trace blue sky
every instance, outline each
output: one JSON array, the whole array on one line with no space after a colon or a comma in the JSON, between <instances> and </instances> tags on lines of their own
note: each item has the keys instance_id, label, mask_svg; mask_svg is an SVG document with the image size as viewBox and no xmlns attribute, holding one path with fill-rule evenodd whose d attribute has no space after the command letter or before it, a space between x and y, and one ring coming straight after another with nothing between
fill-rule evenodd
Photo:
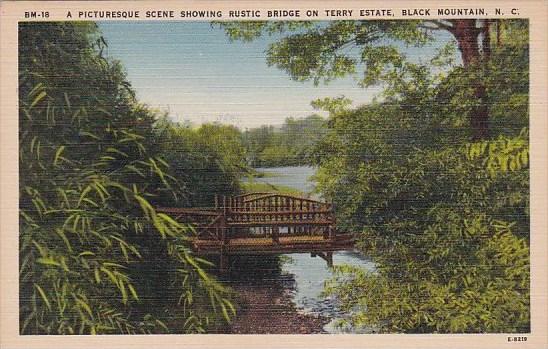
<instances>
[{"instance_id":1,"label":"blue sky","mask_svg":"<svg viewBox=\"0 0 548 349\"><path fill-rule=\"evenodd\" d=\"M257 127L264 124L280 125L288 117L304 117L315 112L310 103L313 99L343 95L353 100L356 105L368 102L380 92L379 88L359 88L356 78L350 77L331 82L327 85L314 86L312 82L297 82L290 80L286 73L266 64L265 53L268 45L275 39L264 37L250 43L230 42L222 30L205 22L122 22L111 21L98 23L109 46L107 55L121 61L136 92L139 100L155 108L168 111L172 119L179 121L189 121L195 125L206 122L217 122L233 124L241 128ZM408 54L415 55L432 54L433 48L413 49ZM449 39L446 35L441 41Z\"/></svg>"}]
</instances>

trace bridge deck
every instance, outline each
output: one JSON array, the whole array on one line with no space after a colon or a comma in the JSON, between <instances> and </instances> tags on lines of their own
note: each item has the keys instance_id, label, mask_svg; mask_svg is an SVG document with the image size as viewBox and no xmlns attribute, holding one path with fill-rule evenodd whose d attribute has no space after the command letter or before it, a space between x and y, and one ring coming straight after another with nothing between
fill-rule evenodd
<instances>
[{"instance_id":1,"label":"bridge deck","mask_svg":"<svg viewBox=\"0 0 548 349\"><path fill-rule=\"evenodd\" d=\"M325 239L321 236L280 236L276 242L271 237L256 237L232 238L225 244L217 240L213 240L197 239L193 241L194 248L197 253L215 255L221 254L221 252L231 255L244 254L267 254L317 252L325 252L349 249L353 247L353 240L350 234L340 235L334 240Z\"/></svg>"}]
</instances>

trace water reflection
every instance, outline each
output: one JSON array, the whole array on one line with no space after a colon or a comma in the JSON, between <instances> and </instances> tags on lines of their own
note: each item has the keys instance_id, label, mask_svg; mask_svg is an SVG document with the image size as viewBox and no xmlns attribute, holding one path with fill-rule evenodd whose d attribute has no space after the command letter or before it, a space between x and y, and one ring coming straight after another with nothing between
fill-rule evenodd
<instances>
[{"instance_id":1,"label":"water reflection","mask_svg":"<svg viewBox=\"0 0 548 349\"><path fill-rule=\"evenodd\" d=\"M319 257L312 258L308 253L286 255L286 260L282 265L282 274L287 275L291 275L295 282L294 288L292 291L293 300L298 308L303 312L321 315L326 317L332 319L324 328L327 333L356 332L350 328L338 328L335 324L339 319L344 318L347 314L342 313L338 307L336 300L329 297L322 297L321 294L323 290L324 282L332 277L332 271L324 260ZM333 261L334 265L350 264L356 266L372 271L375 269L373 263L354 251L342 251L333 253Z\"/></svg>"},{"instance_id":2,"label":"water reflection","mask_svg":"<svg viewBox=\"0 0 548 349\"><path fill-rule=\"evenodd\" d=\"M337 301L329 297L322 297L324 282L333 276L332 271L325 260L319 257L311 257L311 253L298 253L278 256L263 256L237 257L232 264L232 272L226 281L234 286L240 287L261 287L282 288L284 293L288 293L296 307L300 312L319 315L332 320L323 328L326 333L356 333L355 328L340 328L336 326L337 320L349 315L341 312L337 305ZM314 175L315 169L311 167L279 167L275 168L256 169L269 175L262 178L256 178L255 181L294 188L308 194L312 193L315 184L309 178ZM374 264L362 255L354 251L333 252L333 265L347 264L360 267L371 271L375 269ZM365 333L372 332L371 328L359 331Z\"/></svg>"}]
</instances>

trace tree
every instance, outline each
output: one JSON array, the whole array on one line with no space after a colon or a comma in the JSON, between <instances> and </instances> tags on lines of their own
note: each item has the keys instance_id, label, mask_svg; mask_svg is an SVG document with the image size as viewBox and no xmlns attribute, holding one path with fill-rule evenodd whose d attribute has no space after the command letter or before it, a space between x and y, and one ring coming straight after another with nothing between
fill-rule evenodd
<instances>
[{"instance_id":1,"label":"tree","mask_svg":"<svg viewBox=\"0 0 548 349\"><path fill-rule=\"evenodd\" d=\"M488 96L493 102L490 108L494 123L493 139L471 142L463 134L461 106L470 107L469 96L474 90L471 80L458 66L440 79L434 79L427 68L408 66L418 73L395 85L393 95L383 101L352 108L341 99L319 101L314 104L330 111L329 132L317 148L318 186L323 195L332 199L336 208L338 229L357 232L358 247L378 264L376 272L370 273L347 266L337 268L335 278L327 286L327 292L340 300L342 308L350 313L349 322L356 327L372 327L381 332L443 333L480 332L528 332L530 323L529 273L529 163L527 91L528 71L528 39L526 21L505 21L505 42L491 52L490 69L493 73L484 80ZM453 93L458 88L465 93Z\"/></svg>"},{"instance_id":2,"label":"tree","mask_svg":"<svg viewBox=\"0 0 548 349\"><path fill-rule=\"evenodd\" d=\"M325 119L318 115L313 114L304 118L295 119L291 117L286 119L283 125L277 129L272 126L263 126L256 128L246 130L243 134L243 141L251 166L266 167L286 166L303 165L308 164L309 153L314 144L324 135L326 130Z\"/></svg>"},{"instance_id":3,"label":"tree","mask_svg":"<svg viewBox=\"0 0 548 349\"><path fill-rule=\"evenodd\" d=\"M188 240L191 229L154 209L159 197L175 201L186 192L170 174L169 167L152 144L156 115L137 101L119 63L108 60L103 54L106 44L93 23L46 22L40 23L20 23L19 30L19 180L20 333L25 334L71 334L204 332L221 319L228 320L232 308L225 289L203 270L208 263L197 258L189 251ZM184 320L175 324L173 318Z\"/></svg>"},{"instance_id":4,"label":"tree","mask_svg":"<svg viewBox=\"0 0 548 349\"><path fill-rule=\"evenodd\" d=\"M215 195L234 195L240 191L240 185L239 180L244 173L248 172L247 165L245 161L245 152L240 131L232 126L217 124L204 124L197 128L187 127L164 118L155 123L154 148L159 150L165 160L170 166L170 171L184 187L186 195L180 199L177 205L196 207L213 207ZM169 205L169 196L160 203L165 206Z\"/></svg>"},{"instance_id":5,"label":"tree","mask_svg":"<svg viewBox=\"0 0 548 349\"><path fill-rule=\"evenodd\" d=\"M465 69L478 69L485 68L491 54L490 31L490 24L491 20L459 19L447 20L430 21L436 30L443 29L448 31L453 35L457 42L458 46ZM473 131L473 140L480 140L488 137L489 133L489 110L485 84L482 78L477 78L472 82L475 86L474 97L476 100L476 104L470 115L470 125Z\"/></svg>"},{"instance_id":6,"label":"tree","mask_svg":"<svg viewBox=\"0 0 548 349\"><path fill-rule=\"evenodd\" d=\"M265 34L281 37L269 47L267 54L267 63L287 72L292 79L299 81L313 80L316 85L321 81L328 82L333 79L357 72L358 66L365 65L364 73L361 83L365 87L382 81L387 82L405 68L405 58L401 51L402 45L422 46L436 39L434 31L446 31L452 34L457 43L465 69L476 73L483 68L489 59L491 50L490 30L491 20L458 19L452 20L398 21L332 21L327 23L317 22L227 22L220 25L231 39L249 41ZM488 137L488 129L489 115L485 87L482 80L478 75L474 83L476 87L474 97L478 101L469 116L473 139L482 139Z\"/></svg>"}]
</instances>

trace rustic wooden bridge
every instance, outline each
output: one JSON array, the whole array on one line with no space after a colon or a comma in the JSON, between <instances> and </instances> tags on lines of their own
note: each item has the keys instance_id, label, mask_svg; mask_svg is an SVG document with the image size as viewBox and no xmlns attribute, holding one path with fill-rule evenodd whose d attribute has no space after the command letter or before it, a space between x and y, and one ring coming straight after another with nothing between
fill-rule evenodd
<instances>
[{"instance_id":1,"label":"rustic wooden bridge","mask_svg":"<svg viewBox=\"0 0 548 349\"><path fill-rule=\"evenodd\" d=\"M192 246L195 253L205 255L218 255L220 259L219 267L223 271L228 268L230 255L254 254L280 254L305 252L325 259L332 266L332 251L345 250L353 247L352 235L337 232L335 228L335 217L332 204L300 197L266 192L257 192L235 196L215 198L215 206L208 208L160 208L156 211L169 214L178 221L194 226L195 236L192 241Z\"/></svg>"}]
</instances>

